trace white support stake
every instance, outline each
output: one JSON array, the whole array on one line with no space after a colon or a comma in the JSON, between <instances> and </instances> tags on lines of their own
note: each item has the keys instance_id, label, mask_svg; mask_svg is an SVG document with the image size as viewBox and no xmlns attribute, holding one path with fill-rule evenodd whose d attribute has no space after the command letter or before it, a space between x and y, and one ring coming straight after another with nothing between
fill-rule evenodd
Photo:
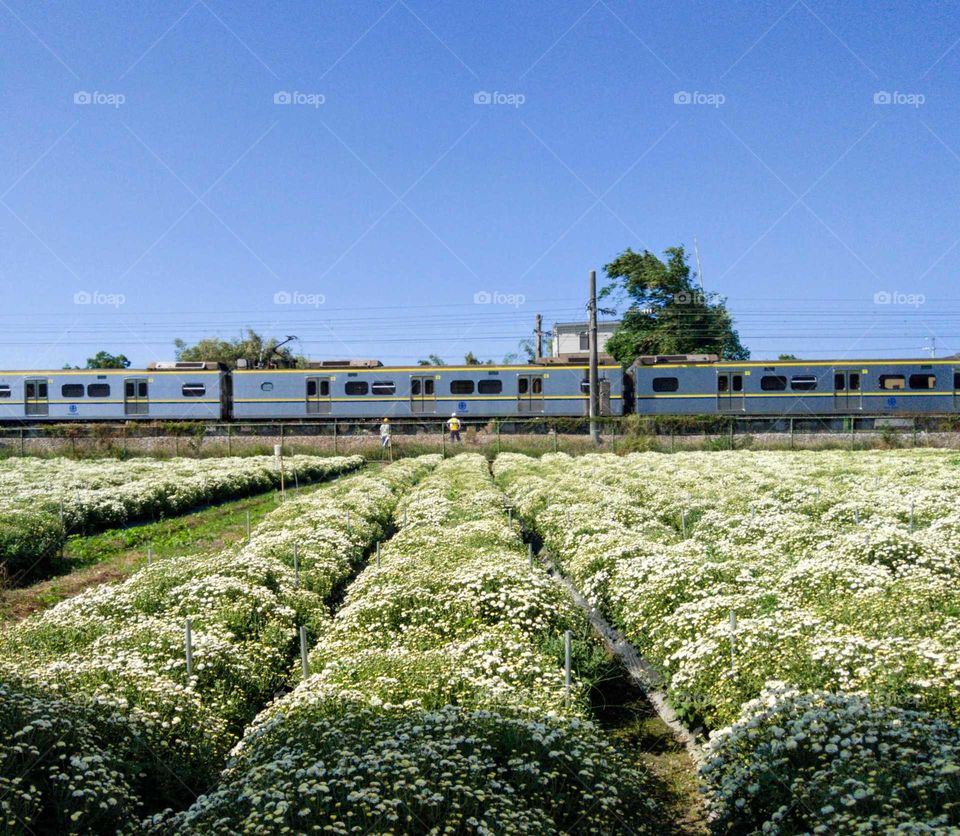
<instances>
[{"instance_id":1,"label":"white support stake","mask_svg":"<svg viewBox=\"0 0 960 836\"><path fill-rule=\"evenodd\" d=\"M185 643L186 667L188 680L193 676L193 659L192 636L192 622L190 618L185 619Z\"/></svg>"},{"instance_id":2,"label":"white support stake","mask_svg":"<svg viewBox=\"0 0 960 836\"><path fill-rule=\"evenodd\" d=\"M909 518L909 530L913 532L915 523L914 520L914 513L915 503L911 502Z\"/></svg>"},{"instance_id":3,"label":"white support stake","mask_svg":"<svg viewBox=\"0 0 960 836\"><path fill-rule=\"evenodd\" d=\"M686 509L682 509L681 513L681 517L682 533L685 538L686 536Z\"/></svg>"},{"instance_id":4,"label":"white support stake","mask_svg":"<svg viewBox=\"0 0 960 836\"><path fill-rule=\"evenodd\" d=\"M299 587L299 568L298 549L298 545L295 543L293 547L294 580L294 588L296 591Z\"/></svg>"},{"instance_id":5,"label":"white support stake","mask_svg":"<svg viewBox=\"0 0 960 836\"><path fill-rule=\"evenodd\" d=\"M376 561L377 569L381 567L380 543L381 542L377 541L376 546Z\"/></svg>"},{"instance_id":6,"label":"white support stake","mask_svg":"<svg viewBox=\"0 0 960 836\"><path fill-rule=\"evenodd\" d=\"M308 655L307 637L306 626L300 626L299 630L302 671L304 679L309 678L310 674Z\"/></svg>"},{"instance_id":7,"label":"white support stake","mask_svg":"<svg viewBox=\"0 0 960 836\"><path fill-rule=\"evenodd\" d=\"M528 559L530 571L533 572L534 568L534 560L533 547L532 543L528 543Z\"/></svg>"},{"instance_id":8,"label":"white support stake","mask_svg":"<svg viewBox=\"0 0 960 836\"><path fill-rule=\"evenodd\" d=\"M248 509L245 516L246 536L247 541L249 542L251 535L251 527L250 512Z\"/></svg>"},{"instance_id":9,"label":"white support stake","mask_svg":"<svg viewBox=\"0 0 960 836\"><path fill-rule=\"evenodd\" d=\"M730 638L730 668L731 674L735 674L735 640L737 624L737 618L734 610L730 610L729 616Z\"/></svg>"},{"instance_id":10,"label":"white support stake","mask_svg":"<svg viewBox=\"0 0 960 836\"><path fill-rule=\"evenodd\" d=\"M568 704L571 698L572 683L571 662L571 642L572 634L570 630L566 630L564 639L565 641L565 696Z\"/></svg>"},{"instance_id":11,"label":"white support stake","mask_svg":"<svg viewBox=\"0 0 960 836\"><path fill-rule=\"evenodd\" d=\"M147 554L147 566L152 566L153 552L152 548L148 547Z\"/></svg>"}]
</instances>

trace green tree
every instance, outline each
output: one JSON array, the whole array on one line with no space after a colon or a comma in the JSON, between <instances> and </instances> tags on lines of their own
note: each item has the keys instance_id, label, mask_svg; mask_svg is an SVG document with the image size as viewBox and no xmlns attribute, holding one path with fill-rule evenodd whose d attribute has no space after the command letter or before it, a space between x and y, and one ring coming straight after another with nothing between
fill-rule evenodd
<instances>
[{"instance_id":1,"label":"green tree","mask_svg":"<svg viewBox=\"0 0 960 836\"><path fill-rule=\"evenodd\" d=\"M436 354L430 354L427 359L421 359L418 361L418 365L423 366L442 366L446 365L445 361Z\"/></svg>"},{"instance_id":2,"label":"green tree","mask_svg":"<svg viewBox=\"0 0 960 836\"><path fill-rule=\"evenodd\" d=\"M105 351L100 351L95 355L87 359L86 364L86 369L115 369L130 368L131 362L125 355L121 354L114 355Z\"/></svg>"},{"instance_id":3,"label":"green tree","mask_svg":"<svg viewBox=\"0 0 960 836\"><path fill-rule=\"evenodd\" d=\"M218 338L205 338L193 345L189 345L182 339L175 339L175 356L178 361L203 361L220 362L231 368L236 368L237 360L245 359L249 367L267 366L283 368L294 368L303 365L303 358L294 355L288 346L282 344L275 338L266 339L251 329L243 339L225 340ZM284 344L293 339L288 337Z\"/></svg>"},{"instance_id":4,"label":"green tree","mask_svg":"<svg viewBox=\"0 0 960 836\"><path fill-rule=\"evenodd\" d=\"M795 361L800 359L796 355L787 353L788 354L780 354L777 359L780 361Z\"/></svg>"},{"instance_id":5,"label":"green tree","mask_svg":"<svg viewBox=\"0 0 960 836\"><path fill-rule=\"evenodd\" d=\"M605 350L623 364L628 365L641 355L707 353L719 354L723 359L746 360L750 353L741 343L724 299L713 293L704 294L694 282L695 276L687 262L683 246L665 249L666 261L646 250L639 254L628 248L604 268L610 282L601 291L600 298L613 297L620 301L629 300L622 318L622 324L607 342Z\"/></svg>"}]
</instances>

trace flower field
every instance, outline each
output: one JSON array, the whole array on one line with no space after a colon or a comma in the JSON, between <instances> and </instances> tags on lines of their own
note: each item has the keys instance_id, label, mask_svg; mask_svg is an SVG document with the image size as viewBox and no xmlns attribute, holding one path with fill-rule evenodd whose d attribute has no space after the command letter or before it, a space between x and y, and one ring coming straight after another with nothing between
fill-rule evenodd
<instances>
[{"instance_id":1,"label":"flower field","mask_svg":"<svg viewBox=\"0 0 960 836\"><path fill-rule=\"evenodd\" d=\"M76 461L65 459L8 459L0 463L0 582L26 583L48 573L51 560L58 554L68 533L97 531L131 522L181 514L200 505L240 497L279 487L280 475L273 457L206 459ZM288 480L318 481L359 467L363 462L360 456L329 458L306 456L285 457L284 464Z\"/></svg>"},{"instance_id":2,"label":"flower field","mask_svg":"<svg viewBox=\"0 0 960 836\"><path fill-rule=\"evenodd\" d=\"M960 826L960 515L955 501L960 483L960 458L936 452L902 453L722 454L545 456L540 460L504 454L493 465L497 480L516 504L520 515L568 576L663 675L672 702L687 722L713 731L702 775L720 813L715 826L740 832L849 832L859 826L871 831L900 826L922 830Z\"/></svg>"},{"instance_id":3,"label":"flower field","mask_svg":"<svg viewBox=\"0 0 960 836\"><path fill-rule=\"evenodd\" d=\"M359 566L366 551L384 532L401 492L436 465L436 456L397 463L379 473L350 475L305 496L289 501L267 517L242 548L208 558L175 558L154 563L124 583L91 590L21 623L0 637L0 832L138 832L140 816L170 807L183 808L214 781L246 725L286 682L298 649L298 627L306 625L309 635L319 635L329 620L330 594ZM185 651L185 619L191 618L192 672L188 675ZM298 576L293 569L292 545L298 544Z\"/></svg>"},{"instance_id":4,"label":"flower field","mask_svg":"<svg viewBox=\"0 0 960 836\"><path fill-rule=\"evenodd\" d=\"M323 629L310 656L310 676L259 716L238 746L218 788L171 821L156 821L157 830L173 833L354 832L658 832L659 813L644 772L635 768L587 721L583 682L573 681L568 700L565 694L561 636L566 629L576 634L578 652L588 653L587 624L559 585L537 567L531 572L517 524L509 525L501 494L493 485L484 459L464 454L441 465L401 501L396 512L397 533L350 588L343 606Z\"/></svg>"},{"instance_id":5,"label":"flower field","mask_svg":"<svg viewBox=\"0 0 960 836\"><path fill-rule=\"evenodd\" d=\"M245 542L213 556L158 560L126 581L89 590L0 633L0 833L40 832L194 834L275 833L664 833L684 830L659 771L631 748L631 736L610 736L598 722L597 682L610 663L565 586L528 552L528 541L540 548L658 672L671 704L688 727L706 733L699 772L714 833L960 832L960 457L933 451L738 453L499 456L491 467L480 455L424 456L352 473L353 459L324 460L337 479L270 512ZM106 471L91 491L123 488Z\"/></svg>"}]
</instances>

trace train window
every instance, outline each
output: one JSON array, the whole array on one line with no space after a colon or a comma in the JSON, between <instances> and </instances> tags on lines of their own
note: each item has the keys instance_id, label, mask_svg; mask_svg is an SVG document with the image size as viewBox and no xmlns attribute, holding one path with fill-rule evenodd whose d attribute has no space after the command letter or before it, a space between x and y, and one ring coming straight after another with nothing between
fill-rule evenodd
<instances>
[{"instance_id":1,"label":"train window","mask_svg":"<svg viewBox=\"0 0 960 836\"><path fill-rule=\"evenodd\" d=\"M391 395L395 394L396 388L394 381L374 381L371 388L373 395Z\"/></svg>"},{"instance_id":2,"label":"train window","mask_svg":"<svg viewBox=\"0 0 960 836\"><path fill-rule=\"evenodd\" d=\"M543 381L541 377L534 377L532 383L532 393L536 395L537 394L542 394Z\"/></svg>"},{"instance_id":3,"label":"train window","mask_svg":"<svg viewBox=\"0 0 960 836\"><path fill-rule=\"evenodd\" d=\"M8 385L0 385L0 398L11 398L11 387Z\"/></svg>"},{"instance_id":4,"label":"train window","mask_svg":"<svg viewBox=\"0 0 960 836\"><path fill-rule=\"evenodd\" d=\"M46 381L35 381L31 380L26 382L25 390L25 394L28 399L46 399L48 396L48 385Z\"/></svg>"},{"instance_id":5,"label":"train window","mask_svg":"<svg viewBox=\"0 0 960 836\"><path fill-rule=\"evenodd\" d=\"M308 379L306 383L306 395L309 397L317 397L317 381L313 379ZM270 384L270 388L272 389L272 384Z\"/></svg>"},{"instance_id":6,"label":"train window","mask_svg":"<svg viewBox=\"0 0 960 836\"><path fill-rule=\"evenodd\" d=\"M798 391L808 391L816 389L818 381L816 376L810 375L797 375L792 377L791 382L791 389Z\"/></svg>"},{"instance_id":7,"label":"train window","mask_svg":"<svg viewBox=\"0 0 960 836\"><path fill-rule=\"evenodd\" d=\"M679 379L675 377L655 377L652 381L652 388L654 392L674 392L679 390Z\"/></svg>"},{"instance_id":8,"label":"train window","mask_svg":"<svg viewBox=\"0 0 960 836\"><path fill-rule=\"evenodd\" d=\"M99 384L89 384L87 387L87 397L96 397L101 398L110 396L111 390L109 384L97 383Z\"/></svg>"},{"instance_id":9,"label":"train window","mask_svg":"<svg viewBox=\"0 0 960 836\"><path fill-rule=\"evenodd\" d=\"M761 390L766 391L782 391L786 390L787 382L787 378L782 375L765 375L761 377Z\"/></svg>"},{"instance_id":10,"label":"train window","mask_svg":"<svg viewBox=\"0 0 960 836\"><path fill-rule=\"evenodd\" d=\"M480 380L477 385L477 390L479 394L489 394L487 395L500 394L502 391L502 380Z\"/></svg>"},{"instance_id":11,"label":"train window","mask_svg":"<svg viewBox=\"0 0 960 836\"><path fill-rule=\"evenodd\" d=\"M954 390L960 390L960 372L954 372Z\"/></svg>"},{"instance_id":12,"label":"train window","mask_svg":"<svg viewBox=\"0 0 960 836\"><path fill-rule=\"evenodd\" d=\"M79 398L84 396L84 388L83 384L63 384L61 387L61 396L65 398Z\"/></svg>"},{"instance_id":13,"label":"train window","mask_svg":"<svg viewBox=\"0 0 960 836\"><path fill-rule=\"evenodd\" d=\"M936 388L936 376L930 374L922 373L920 374L913 374L909 376L909 385L910 389L932 390Z\"/></svg>"},{"instance_id":14,"label":"train window","mask_svg":"<svg viewBox=\"0 0 960 836\"><path fill-rule=\"evenodd\" d=\"M738 374L733 376L732 388L734 392L739 392L743 391L743 376Z\"/></svg>"},{"instance_id":15,"label":"train window","mask_svg":"<svg viewBox=\"0 0 960 836\"><path fill-rule=\"evenodd\" d=\"M411 382L411 395L419 395L421 390L421 382L419 378L414 378Z\"/></svg>"},{"instance_id":16,"label":"train window","mask_svg":"<svg viewBox=\"0 0 960 836\"><path fill-rule=\"evenodd\" d=\"M368 384L364 381L348 381L345 385L345 394L350 395L366 395L368 392Z\"/></svg>"},{"instance_id":17,"label":"train window","mask_svg":"<svg viewBox=\"0 0 960 836\"><path fill-rule=\"evenodd\" d=\"M205 384L201 383L185 383L182 387L182 395L185 397L203 397L206 393Z\"/></svg>"},{"instance_id":18,"label":"train window","mask_svg":"<svg viewBox=\"0 0 960 836\"><path fill-rule=\"evenodd\" d=\"M527 394L528 390L528 378L524 377L520 377L518 380L518 393L522 395Z\"/></svg>"},{"instance_id":19,"label":"train window","mask_svg":"<svg viewBox=\"0 0 960 836\"><path fill-rule=\"evenodd\" d=\"M273 382L265 382L261 383L260 387L261 391L268 392L273 391L274 387ZM309 393L309 383L308 385L308 395Z\"/></svg>"},{"instance_id":20,"label":"train window","mask_svg":"<svg viewBox=\"0 0 960 836\"><path fill-rule=\"evenodd\" d=\"M905 388L905 379L903 375L880 375L879 380L879 388L885 390L899 390Z\"/></svg>"},{"instance_id":21,"label":"train window","mask_svg":"<svg viewBox=\"0 0 960 836\"><path fill-rule=\"evenodd\" d=\"M450 383L450 394L467 395L474 393L474 381L470 380L452 380Z\"/></svg>"},{"instance_id":22,"label":"train window","mask_svg":"<svg viewBox=\"0 0 960 836\"><path fill-rule=\"evenodd\" d=\"M724 375L720 375L717 379L717 391L722 393L728 391L728 378Z\"/></svg>"},{"instance_id":23,"label":"train window","mask_svg":"<svg viewBox=\"0 0 960 836\"><path fill-rule=\"evenodd\" d=\"M330 397L330 381L326 379L320 380L320 395L323 397Z\"/></svg>"},{"instance_id":24,"label":"train window","mask_svg":"<svg viewBox=\"0 0 960 836\"><path fill-rule=\"evenodd\" d=\"M861 387L861 377L859 373L851 373L849 376L849 390L854 391L859 391Z\"/></svg>"}]
</instances>

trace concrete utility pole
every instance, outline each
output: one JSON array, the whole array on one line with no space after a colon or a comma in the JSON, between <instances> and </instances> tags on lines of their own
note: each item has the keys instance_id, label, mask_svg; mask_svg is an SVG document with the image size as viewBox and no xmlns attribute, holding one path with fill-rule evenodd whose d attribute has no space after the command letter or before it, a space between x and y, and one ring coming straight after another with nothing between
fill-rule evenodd
<instances>
[{"instance_id":1,"label":"concrete utility pole","mask_svg":"<svg viewBox=\"0 0 960 836\"><path fill-rule=\"evenodd\" d=\"M542 349L542 316L538 313L535 317L535 328L534 332L535 336L536 358L538 359L543 356Z\"/></svg>"},{"instance_id":2,"label":"concrete utility pole","mask_svg":"<svg viewBox=\"0 0 960 836\"><path fill-rule=\"evenodd\" d=\"M589 279L589 300L588 304L589 316L589 413L590 421L590 435L593 443L599 445L600 441L600 427L597 420L600 412L600 406L598 376L598 338L597 315L596 272L590 270Z\"/></svg>"}]
</instances>

